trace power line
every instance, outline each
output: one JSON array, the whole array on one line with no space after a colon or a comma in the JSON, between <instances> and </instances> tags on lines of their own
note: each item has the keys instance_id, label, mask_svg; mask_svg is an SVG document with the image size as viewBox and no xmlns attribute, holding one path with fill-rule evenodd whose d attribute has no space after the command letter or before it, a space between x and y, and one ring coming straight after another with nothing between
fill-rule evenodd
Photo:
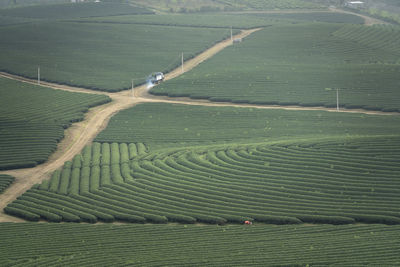
<instances>
[{"instance_id":1,"label":"power line","mask_svg":"<svg viewBox=\"0 0 400 267\"><path fill-rule=\"evenodd\" d=\"M182 51L181 64L181 68L183 74L184 72L184 54Z\"/></svg>"}]
</instances>

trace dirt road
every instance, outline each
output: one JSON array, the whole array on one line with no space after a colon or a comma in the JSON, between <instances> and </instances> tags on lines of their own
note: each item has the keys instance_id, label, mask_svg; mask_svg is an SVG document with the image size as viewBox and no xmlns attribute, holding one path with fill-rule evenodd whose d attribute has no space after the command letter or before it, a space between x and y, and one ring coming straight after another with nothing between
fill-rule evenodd
<instances>
[{"instance_id":1,"label":"dirt road","mask_svg":"<svg viewBox=\"0 0 400 267\"><path fill-rule=\"evenodd\" d=\"M159 102L160 100L147 99L141 96L148 93L145 85L134 88L134 96L130 90L117 93L108 93L81 88L62 85L46 82L41 82L41 85L52 88L62 90L95 94L104 94L111 97L112 102L98 107L92 108L86 113L83 121L74 124L65 131L65 137L59 144L56 151L53 153L47 162L32 168L2 171L0 173L9 174L16 178L15 182L2 194L0 194L0 222L19 222L23 220L4 214L3 209L20 195L30 188L35 184L41 183L43 180L48 179L53 171L63 166L64 162L72 159L74 155L80 153L82 149L94 139L101 130L105 128L112 116L116 113L124 109L129 108L139 103L156 101ZM196 57L184 63L184 72L188 71L207 59L211 57L231 44L230 39L218 43ZM0 76L32 84L37 84L36 80L21 77L1 72ZM179 76L182 73L181 66L166 75L166 80ZM233 37L238 38L243 38L260 29L244 30Z\"/></svg>"},{"instance_id":2,"label":"dirt road","mask_svg":"<svg viewBox=\"0 0 400 267\"><path fill-rule=\"evenodd\" d=\"M59 144L57 149L52 155L47 162L33 168L21 169L5 171L0 171L0 173L9 174L15 177L16 181L2 194L0 194L0 222L21 222L21 219L4 214L3 209L20 195L30 188L35 184L41 183L43 180L48 179L52 172L62 166L64 162L72 159L74 155L80 153L84 146L92 142L99 132L106 127L111 117L116 113L124 109L132 107L140 103L153 102L176 103L191 105L220 106L247 107L267 109L313 110L318 110L335 111L335 110L321 107L309 108L294 106L270 106L211 102L206 100L195 100L187 98L172 98L155 96L148 94L148 89L145 85L134 88L134 94L130 91L124 91L116 93L109 93L45 82L41 82L41 85L52 88L62 90L95 94L104 94L111 97L112 102L98 107L92 108L87 112L83 121L74 124L65 131L65 137ZM183 67L185 73L199 64L232 44L231 40L227 39L215 45L192 59L185 62ZM36 80L29 79L5 73L0 72L0 76L32 84L37 84ZM183 73L181 67L179 67L166 75L166 80L172 79ZM361 110L342 110L342 112L353 112L369 114L388 115L391 113L376 112ZM244 38L256 31L261 29L252 29L250 30L245 30L233 37L235 38Z\"/></svg>"}]
</instances>

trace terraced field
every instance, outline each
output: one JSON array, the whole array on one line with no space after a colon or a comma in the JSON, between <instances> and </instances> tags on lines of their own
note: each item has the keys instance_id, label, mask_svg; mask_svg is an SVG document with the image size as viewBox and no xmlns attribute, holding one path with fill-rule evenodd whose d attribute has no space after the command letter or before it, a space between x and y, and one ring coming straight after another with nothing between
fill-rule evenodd
<instances>
[{"instance_id":1,"label":"terraced field","mask_svg":"<svg viewBox=\"0 0 400 267\"><path fill-rule=\"evenodd\" d=\"M399 71L399 52L397 43L400 35L396 26L376 26L372 27L362 26L312 23L314 24L275 25L257 32L240 44L236 44L187 74L152 89L151 93L158 95L165 95L173 97L182 96L220 101L246 103L315 106L336 107L336 89L339 89L339 102L342 107L390 111L399 111L398 75Z\"/></svg>"},{"instance_id":2,"label":"terraced field","mask_svg":"<svg viewBox=\"0 0 400 267\"><path fill-rule=\"evenodd\" d=\"M1 126L0 135L0 169L7 169L29 167L34 166L47 160L49 156L56 148L57 144L64 135L64 129L69 127L71 123L82 120L88 108L106 103L110 101L109 96L102 95L75 93L68 92L26 84L20 82L9 80L4 78L0 78L0 122Z\"/></svg>"},{"instance_id":3,"label":"terraced field","mask_svg":"<svg viewBox=\"0 0 400 267\"><path fill-rule=\"evenodd\" d=\"M311 226L225 226L157 225L118 225L50 224L35 224L31 223L15 224L0 224L0 260L3 266L88 266L94 265L99 266L192 266L217 265L233 266L237 265L290 266L325 266L329 265L352 266L363 265L386 266L395 266L400 264L398 252L400 248L398 242L400 230L398 226L371 225L365 226L333 226L327 225Z\"/></svg>"},{"instance_id":4,"label":"terraced field","mask_svg":"<svg viewBox=\"0 0 400 267\"><path fill-rule=\"evenodd\" d=\"M11 184L12 184L15 179L14 177L8 175L0 174L0 194Z\"/></svg>"}]
</instances>

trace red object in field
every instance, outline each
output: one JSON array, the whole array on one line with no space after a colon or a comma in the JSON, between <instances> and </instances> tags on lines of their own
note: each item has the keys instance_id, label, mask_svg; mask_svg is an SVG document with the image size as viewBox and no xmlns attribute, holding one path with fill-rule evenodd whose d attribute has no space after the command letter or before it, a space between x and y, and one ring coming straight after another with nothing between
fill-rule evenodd
<instances>
[{"instance_id":1,"label":"red object in field","mask_svg":"<svg viewBox=\"0 0 400 267\"><path fill-rule=\"evenodd\" d=\"M248 221L244 221L244 224L251 225L252 223L253 222L246 220Z\"/></svg>"}]
</instances>

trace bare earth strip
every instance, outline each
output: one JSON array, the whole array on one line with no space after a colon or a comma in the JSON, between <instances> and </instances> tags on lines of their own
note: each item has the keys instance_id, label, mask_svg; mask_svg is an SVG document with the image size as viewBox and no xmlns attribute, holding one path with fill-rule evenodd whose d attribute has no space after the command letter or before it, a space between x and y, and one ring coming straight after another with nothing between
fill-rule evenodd
<instances>
[{"instance_id":1,"label":"bare earth strip","mask_svg":"<svg viewBox=\"0 0 400 267\"><path fill-rule=\"evenodd\" d=\"M58 145L57 149L52 155L47 162L32 168L2 171L0 173L9 174L16 178L15 182L2 194L0 194L0 222L22 222L23 220L15 217L9 216L3 212L4 208L31 187L35 184L40 184L44 179L49 179L52 172L63 166L64 162L70 160L83 149L85 145L90 144L97 135L101 131L107 126L108 122L113 115L120 111L134 106L140 103L152 102L175 103L191 105L216 106L247 107L265 109L311 110L315 110L336 111L333 109L318 107L282 106L273 106L242 104L212 102L205 100L195 100L188 98L179 98L159 97L148 94L148 89L145 85L134 88L134 94L130 91L126 91L115 93L110 93L95 91L83 88L74 87L45 82L40 85L56 89L77 92L108 95L112 98L112 102L98 107L92 108L86 113L83 121L74 124L65 131L65 137ZM177 68L166 75L166 80L172 79L190 70L199 64L232 44L231 40L227 39L215 45L192 59L185 62L183 68L183 73L181 67ZM35 80L0 72L0 76L32 84L38 84ZM340 112L351 112L381 115L400 114L396 113L377 112L362 110L346 110L344 109ZM239 34L234 36L234 38L243 38L260 29L252 29L250 30L244 30Z\"/></svg>"}]
</instances>

